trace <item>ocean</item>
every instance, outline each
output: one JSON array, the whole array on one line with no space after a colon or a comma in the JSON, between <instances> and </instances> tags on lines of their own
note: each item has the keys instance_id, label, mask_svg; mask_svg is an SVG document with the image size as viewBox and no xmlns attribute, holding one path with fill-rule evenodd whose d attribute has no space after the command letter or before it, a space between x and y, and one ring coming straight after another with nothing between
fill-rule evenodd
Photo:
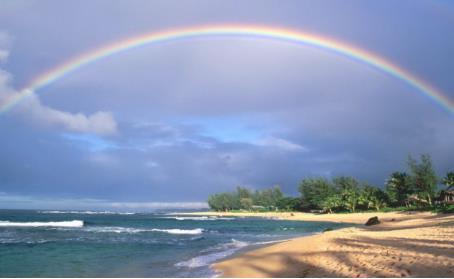
<instances>
[{"instance_id":1,"label":"ocean","mask_svg":"<svg viewBox=\"0 0 454 279\"><path fill-rule=\"evenodd\" d=\"M0 210L0 277L213 277L217 274L210 268L210 264L245 250L292 238L321 232L327 228L338 228L348 226L344 224L277 220L258 218L212 217L204 216L185 216L174 213L127 213L84 211L43 211L21 210Z\"/></svg>"}]
</instances>

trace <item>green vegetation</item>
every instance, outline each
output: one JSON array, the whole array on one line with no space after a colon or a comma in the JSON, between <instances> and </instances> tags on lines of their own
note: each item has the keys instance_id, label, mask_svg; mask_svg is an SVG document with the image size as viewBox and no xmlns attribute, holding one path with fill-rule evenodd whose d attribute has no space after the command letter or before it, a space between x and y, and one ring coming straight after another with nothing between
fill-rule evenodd
<instances>
[{"instance_id":1,"label":"green vegetation","mask_svg":"<svg viewBox=\"0 0 454 279\"><path fill-rule=\"evenodd\" d=\"M376 187L371 186L366 183L359 181L352 177L340 176L342 177L337 177L330 181L324 178L308 179L304 179L299 186L299 190L301 194L303 203L307 205L309 209L321 209L327 212L332 213L338 211L343 211L356 212L358 209L363 210L369 210L372 208L379 210L388 204L388 197L384 191ZM322 185L318 190L316 188Z\"/></svg>"},{"instance_id":2,"label":"green vegetation","mask_svg":"<svg viewBox=\"0 0 454 279\"><path fill-rule=\"evenodd\" d=\"M307 178L302 181L299 187L299 191L303 198L303 202L307 207L312 208L316 208L323 204L325 198L334 195L338 196L331 182L324 178Z\"/></svg>"},{"instance_id":3,"label":"green vegetation","mask_svg":"<svg viewBox=\"0 0 454 279\"><path fill-rule=\"evenodd\" d=\"M454 172L448 172L445 178L444 178L442 182L445 186L446 184L446 189L449 190L454 188Z\"/></svg>"},{"instance_id":4,"label":"green vegetation","mask_svg":"<svg viewBox=\"0 0 454 279\"><path fill-rule=\"evenodd\" d=\"M385 191L388 196L390 204L394 206L408 206L407 199L409 195L413 194L414 191L411 182L409 175L404 172L395 172L390 175L389 179L385 182Z\"/></svg>"},{"instance_id":5,"label":"green vegetation","mask_svg":"<svg viewBox=\"0 0 454 279\"><path fill-rule=\"evenodd\" d=\"M454 205L452 204L450 205L445 205L437 206L432 209L433 212L440 213L454 213Z\"/></svg>"},{"instance_id":6,"label":"green vegetation","mask_svg":"<svg viewBox=\"0 0 454 279\"><path fill-rule=\"evenodd\" d=\"M271 188L253 192L246 188L241 187L237 187L236 192L227 192L210 195L208 202L210 208L217 211L241 210L251 210L255 209L259 210L263 209L268 210L274 210L278 208L278 205L285 209L296 210L295 203L292 198L284 198L282 191L278 185Z\"/></svg>"},{"instance_id":7,"label":"green vegetation","mask_svg":"<svg viewBox=\"0 0 454 279\"><path fill-rule=\"evenodd\" d=\"M407 161L409 172L393 172L386 181L383 190L379 187L373 186L349 176L341 176L330 179L320 177L304 178L298 186L300 197L284 197L279 185L259 191L252 191L243 187L237 187L236 192L227 192L214 194L209 197L208 202L211 209L218 211L309 211L325 212L332 213L339 212L378 211L382 212L412 210L428 210L436 212L454 212L454 205L449 205L438 197L454 187L454 172L448 172L441 182L446 185L446 191L442 191L436 194L439 180L436 175L429 155L421 155L420 162L410 156Z\"/></svg>"},{"instance_id":8,"label":"green vegetation","mask_svg":"<svg viewBox=\"0 0 454 279\"><path fill-rule=\"evenodd\" d=\"M412 175L410 176L411 182L414 187L415 192L420 199L426 198L429 205L432 205L432 201L434 197L437 186L438 179L433 169L431 160L429 155L422 155L420 164L414 159L410 156L408 160L408 165L411 171Z\"/></svg>"}]
</instances>

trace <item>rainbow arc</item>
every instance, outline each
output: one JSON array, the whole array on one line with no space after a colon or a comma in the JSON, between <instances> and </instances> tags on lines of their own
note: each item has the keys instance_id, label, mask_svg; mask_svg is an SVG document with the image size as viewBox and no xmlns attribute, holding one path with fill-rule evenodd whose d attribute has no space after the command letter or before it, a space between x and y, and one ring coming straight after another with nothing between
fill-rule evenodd
<instances>
[{"instance_id":1,"label":"rainbow arc","mask_svg":"<svg viewBox=\"0 0 454 279\"><path fill-rule=\"evenodd\" d=\"M334 52L378 69L406 83L454 116L454 102L448 97L433 86L392 62L374 53L368 51L334 39L314 34L287 29L264 26L240 25L219 25L217 26L203 26L184 28L146 34L112 43L77 56L39 75L33 79L21 90L0 105L0 114L9 111L22 100L46 86L83 67L110 56L134 49L141 46L163 42L203 37L242 36L262 38L283 41L298 44L303 44Z\"/></svg>"}]
</instances>

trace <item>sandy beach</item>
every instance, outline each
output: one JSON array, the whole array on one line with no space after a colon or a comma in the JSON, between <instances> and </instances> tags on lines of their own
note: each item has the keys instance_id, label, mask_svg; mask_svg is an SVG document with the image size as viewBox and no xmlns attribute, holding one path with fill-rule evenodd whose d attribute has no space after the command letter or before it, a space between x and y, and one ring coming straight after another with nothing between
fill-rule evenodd
<instances>
[{"instance_id":1,"label":"sandy beach","mask_svg":"<svg viewBox=\"0 0 454 279\"><path fill-rule=\"evenodd\" d=\"M244 253L233 258L214 264L213 268L221 272L223 277L454 277L454 214L433 214L428 212L416 213L404 213L400 212L382 213L334 214L280 213L224 213L204 212L197 214L212 215L255 216L295 220L316 221L345 222L359 224L364 224L371 216L378 216L382 224L368 227L354 227L341 229L307 237L296 238L291 240Z\"/></svg>"},{"instance_id":2,"label":"sandy beach","mask_svg":"<svg viewBox=\"0 0 454 279\"><path fill-rule=\"evenodd\" d=\"M409 213L399 212L385 212L387 213L379 212L356 213L340 214L316 214L300 212L219 212L208 211L204 212L178 213L181 215L194 215L213 216L224 217L228 216L241 217L257 217L287 220L306 221L316 221L342 223L363 224L371 217L378 216L380 220L387 221L394 219L398 219L401 221L407 219L414 219L418 216L431 216L434 214L427 212L413 212Z\"/></svg>"}]
</instances>

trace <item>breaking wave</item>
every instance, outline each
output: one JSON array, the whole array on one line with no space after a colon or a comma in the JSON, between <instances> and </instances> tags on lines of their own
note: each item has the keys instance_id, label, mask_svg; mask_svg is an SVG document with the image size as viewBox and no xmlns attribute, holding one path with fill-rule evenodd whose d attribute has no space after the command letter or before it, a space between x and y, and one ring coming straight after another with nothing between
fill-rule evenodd
<instances>
[{"instance_id":1,"label":"breaking wave","mask_svg":"<svg viewBox=\"0 0 454 279\"><path fill-rule=\"evenodd\" d=\"M96 215L100 214L101 215L133 215L136 213L130 212L123 212L103 211L62 211L54 210L50 210L48 211L39 211L39 213L46 214L79 214Z\"/></svg>"},{"instance_id":2,"label":"breaking wave","mask_svg":"<svg viewBox=\"0 0 454 279\"><path fill-rule=\"evenodd\" d=\"M181 221L184 220L205 221L204 220L210 221L221 220L233 220L236 218L229 217L225 217L207 216L195 216L187 217L174 216L170 217L162 217L168 219L173 219Z\"/></svg>"},{"instance_id":3,"label":"breaking wave","mask_svg":"<svg viewBox=\"0 0 454 279\"><path fill-rule=\"evenodd\" d=\"M159 229L153 228L149 229L143 228L139 228L117 227L87 227L86 226L85 231L91 232L108 233L126 233L133 234L147 232L159 232L173 234L177 234L198 235L203 233L203 229L200 228L194 229L185 230L181 229Z\"/></svg>"},{"instance_id":4,"label":"breaking wave","mask_svg":"<svg viewBox=\"0 0 454 279\"><path fill-rule=\"evenodd\" d=\"M213 252L195 257L189 260L180 262L174 265L178 267L195 268L207 266L222 259L230 256L242 248L253 245L265 245L277 243L282 242L287 240L277 240L258 242L252 242L239 241L232 238L231 242L222 244L211 249L205 250L205 252Z\"/></svg>"},{"instance_id":5,"label":"breaking wave","mask_svg":"<svg viewBox=\"0 0 454 279\"><path fill-rule=\"evenodd\" d=\"M217 247L216 248L216 252L195 257L189 260L180 262L174 265L180 267L194 268L206 266L211 264L223 258L230 256L240 249L249 245L251 243L236 240L232 238L231 242L223 244Z\"/></svg>"},{"instance_id":6,"label":"breaking wave","mask_svg":"<svg viewBox=\"0 0 454 279\"><path fill-rule=\"evenodd\" d=\"M172 234L182 234L197 235L202 234L204 230L200 228L195 228L197 229L188 229L190 230L182 229L153 229L150 231L158 232L162 232Z\"/></svg>"},{"instance_id":7,"label":"breaking wave","mask_svg":"<svg viewBox=\"0 0 454 279\"><path fill-rule=\"evenodd\" d=\"M125 227L87 227L83 230L88 232L103 233L127 233L132 234L145 232L149 232L152 230L148 229L131 228Z\"/></svg>"},{"instance_id":8,"label":"breaking wave","mask_svg":"<svg viewBox=\"0 0 454 279\"><path fill-rule=\"evenodd\" d=\"M67 221L47 222L16 222L4 221L0 221L0 227L72 227L79 228L84 226L84 222L80 220L75 220L71 221Z\"/></svg>"}]
</instances>

